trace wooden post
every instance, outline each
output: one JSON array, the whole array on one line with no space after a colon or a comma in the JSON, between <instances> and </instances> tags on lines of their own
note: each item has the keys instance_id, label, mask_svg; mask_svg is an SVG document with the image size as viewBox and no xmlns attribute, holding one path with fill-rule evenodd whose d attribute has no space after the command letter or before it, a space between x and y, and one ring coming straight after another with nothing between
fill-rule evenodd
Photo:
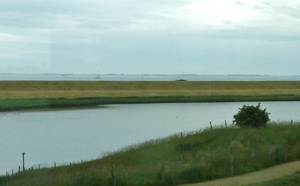
<instances>
[{"instance_id":1,"label":"wooden post","mask_svg":"<svg viewBox=\"0 0 300 186\"><path fill-rule=\"evenodd\" d=\"M54 167L56 167L56 162L54 162Z\"/></svg>"},{"instance_id":2,"label":"wooden post","mask_svg":"<svg viewBox=\"0 0 300 186\"><path fill-rule=\"evenodd\" d=\"M227 130L227 121L225 119L225 127Z\"/></svg>"},{"instance_id":3,"label":"wooden post","mask_svg":"<svg viewBox=\"0 0 300 186\"><path fill-rule=\"evenodd\" d=\"M21 167L19 166L18 172L20 173L21 171Z\"/></svg>"},{"instance_id":4,"label":"wooden post","mask_svg":"<svg viewBox=\"0 0 300 186\"><path fill-rule=\"evenodd\" d=\"M54 186L54 171L52 170L50 170L49 177L49 184L50 186Z\"/></svg>"},{"instance_id":5,"label":"wooden post","mask_svg":"<svg viewBox=\"0 0 300 186\"><path fill-rule=\"evenodd\" d=\"M274 163L272 156L272 147L273 146L269 145L269 159L271 164L273 165Z\"/></svg>"},{"instance_id":6,"label":"wooden post","mask_svg":"<svg viewBox=\"0 0 300 186\"><path fill-rule=\"evenodd\" d=\"M202 155L202 167L204 170L205 165L206 167L205 157L206 156Z\"/></svg>"},{"instance_id":7,"label":"wooden post","mask_svg":"<svg viewBox=\"0 0 300 186\"><path fill-rule=\"evenodd\" d=\"M113 186L116 186L116 181L115 168L116 167L115 164L112 166L112 178Z\"/></svg>"},{"instance_id":8,"label":"wooden post","mask_svg":"<svg viewBox=\"0 0 300 186\"><path fill-rule=\"evenodd\" d=\"M14 170L12 168L12 177L14 174Z\"/></svg>"},{"instance_id":9,"label":"wooden post","mask_svg":"<svg viewBox=\"0 0 300 186\"><path fill-rule=\"evenodd\" d=\"M165 163L163 160L162 165L162 183L165 183L165 178L166 170Z\"/></svg>"},{"instance_id":10,"label":"wooden post","mask_svg":"<svg viewBox=\"0 0 300 186\"><path fill-rule=\"evenodd\" d=\"M285 158L285 162L287 162L288 158L288 144L286 144L285 152L286 150L285 154L286 154Z\"/></svg>"},{"instance_id":11,"label":"wooden post","mask_svg":"<svg viewBox=\"0 0 300 186\"><path fill-rule=\"evenodd\" d=\"M212 126L212 122L210 120L210 129L213 130Z\"/></svg>"},{"instance_id":12,"label":"wooden post","mask_svg":"<svg viewBox=\"0 0 300 186\"><path fill-rule=\"evenodd\" d=\"M234 164L234 157L232 153L230 156L231 173L232 177L234 174L234 167L233 162Z\"/></svg>"},{"instance_id":13,"label":"wooden post","mask_svg":"<svg viewBox=\"0 0 300 186\"><path fill-rule=\"evenodd\" d=\"M293 120L291 120L291 126L293 124Z\"/></svg>"},{"instance_id":14,"label":"wooden post","mask_svg":"<svg viewBox=\"0 0 300 186\"><path fill-rule=\"evenodd\" d=\"M23 161L23 171L25 171L25 160L24 155L25 157L25 152L22 153Z\"/></svg>"},{"instance_id":15,"label":"wooden post","mask_svg":"<svg viewBox=\"0 0 300 186\"><path fill-rule=\"evenodd\" d=\"M254 155L255 155L253 151L252 150L251 157L251 161L254 166Z\"/></svg>"},{"instance_id":16,"label":"wooden post","mask_svg":"<svg viewBox=\"0 0 300 186\"><path fill-rule=\"evenodd\" d=\"M41 167L39 163L39 165L39 170Z\"/></svg>"}]
</instances>

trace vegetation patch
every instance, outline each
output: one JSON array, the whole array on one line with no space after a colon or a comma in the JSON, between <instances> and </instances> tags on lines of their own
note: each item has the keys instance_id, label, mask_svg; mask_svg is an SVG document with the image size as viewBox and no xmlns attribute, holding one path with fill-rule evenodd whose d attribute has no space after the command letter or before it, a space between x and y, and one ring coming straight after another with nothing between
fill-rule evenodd
<instances>
[{"instance_id":1,"label":"vegetation patch","mask_svg":"<svg viewBox=\"0 0 300 186\"><path fill-rule=\"evenodd\" d=\"M108 153L100 159L82 163L48 169L29 170L15 174L14 176L0 177L0 185L10 185L14 186L23 185L45 185L49 184L49 175L53 172L53 185L61 186L70 185L111 185L116 181L117 185L143 186L144 185L176 185L188 183L199 182L243 174L259 170L276 165L300 159L300 123L294 122L292 123L269 123L265 127L259 128L237 128L233 126L224 127L220 127L187 133L176 134L162 139L151 140L143 143L121 149L115 152Z\"/></svg>"},{"instance_id":2,"label":"vegetation patch","mask_svg":"<svg viewBox=\"0 0 300 186\"><path fill-rule=\"evenodd\" d=\"M97 81L93 82L85 81L0 81L0 111L24 110L29 109L60 108L85 107L109 104L153 103L171 103L194 102L222 102L245 101L300 101L300 82L296 81L260 82L223 82L207 81L203 82L183 81L161 82L107 82Z\"/></svg>"},{"instance_id":3,"label":"vegetation patch","mask_svg":"<svg viewBox=\"0 0 300 186\"><path fill-rule=\"evenodd\" d=\"M237 126L242 127L254 127L258 128L264 126L270 121L269 116L270 113L266 112L266 109L260 109L260 102L257 106L249 105L245 105L241 108L240 108L238 113L233 116L234 117L234 121L233 121Z\"/></svg>"},{"instance_id":4,"label":"vegetation patch","mask_svg":"<svg viewBox=\"0 0 300 186\"><path fill-rule=\"evenodd\" d=\"M144 97L107 97L73 98L45 98L23 99L0 99L0 111L18 111L22 110L43 109L55 109L74 108L95 107L103 105L114 104L131 104L154 103L176 103L215 102L230 102L253 101L300 101L300 96L295 96L279 95L277 96L196 96L192 97L178 96L166 96Z\"/></svg>"}]
</instances>

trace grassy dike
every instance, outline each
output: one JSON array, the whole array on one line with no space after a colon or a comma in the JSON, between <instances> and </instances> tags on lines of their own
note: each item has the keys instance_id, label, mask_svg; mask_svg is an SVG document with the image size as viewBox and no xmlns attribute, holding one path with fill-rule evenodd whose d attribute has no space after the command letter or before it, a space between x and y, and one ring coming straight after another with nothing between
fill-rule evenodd
<instances>
[{"instance_id":1,"label":"grassy dike","mask_svg":"<svg viewBox=\"0 0 300 186\"><path fill-rule=\"evenodd\" d=\"M187 82L183 81L165 82L110 82L62 81L0 81L0 111L8 111L32 109L60 108L81 107L90 107L99 105L112 104L150 103L164 103L187 102L215 102L254 101L300 101L300 82L296 81L246 82Z\"/></svg>"},{"instance_id":2,"label":"grassy dike","mask_svg":"<svg viewBox=\"0 0 300 186\"><path fill-rule=\"evenodd\" d=\"M206 181L231 176L244 174L287 162L295 161L300 159L300 123L294 123L293 124L285 123L270 123L267 127L258 129L249 128L221 127L217 127L212 130L208 129L200 131L196 131L185 134L177 134L161 139L153 140L132 146L110 153L99 159L87 162L53 168L48 168L33 170L29 170L7 177L0 177L0 185L18 186L29 185L35 186L40 185L71 186L113 186L112 168L115 164L114 175L117 185L130 186L155 186L162 185L167 186Z\"/></svg>"}]
</instances>

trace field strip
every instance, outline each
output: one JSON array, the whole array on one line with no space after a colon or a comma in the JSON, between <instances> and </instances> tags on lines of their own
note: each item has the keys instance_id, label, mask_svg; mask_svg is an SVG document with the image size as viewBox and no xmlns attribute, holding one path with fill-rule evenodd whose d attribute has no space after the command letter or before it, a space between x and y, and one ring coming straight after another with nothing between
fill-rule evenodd
<instances>
[{"instance_id":1,"label":"field strip","mask_svg":"<svg viewBox=\"0 0 300 186\"><path fill-rule=\"evenodd\" d=\"M280 165L259 171L254 172L238 176L220 179L200 183L179 185L182 186L221 186L219 185L226 186L237 186L251 184L256 183L273 180L274 179L283 177L289 175L291 175L300 170L300 161L295 161L297 162L293 162Z\"/></svg>"},{"instance_id":2,"label":"field strip","mask_svg":"<svg viewBox=\"0 0 300 186\"><path fill-rule=\"evenodd\" d=\"M73 98L96 97L141 97L150 96L148 97L155 96L187 96L191 97L204 96L261 96L284 95L300 95L300 90L298 89L292 90L294 89L274 89L270 90L256 89L254 90L47 90L25 91L0 91L0 99L5 99L28 98Z\"/></svg>"},{"instance_id":3,"label":"field strip","mask_svg":"<svg viewBox=\"0 0 300 186\"><path fill-rule=\"evenodd\" d=\"M91 82L69 81L64 82L46 81L0 81L0 99L9 99L44 98L74 98L97 97L139 97L172 96L185 96L189 97L206 96L262 96L285 95L300 96L300 81L292 82L286 82L282 81L274 82L100 82Z\"/></svg>"}]
</instances>

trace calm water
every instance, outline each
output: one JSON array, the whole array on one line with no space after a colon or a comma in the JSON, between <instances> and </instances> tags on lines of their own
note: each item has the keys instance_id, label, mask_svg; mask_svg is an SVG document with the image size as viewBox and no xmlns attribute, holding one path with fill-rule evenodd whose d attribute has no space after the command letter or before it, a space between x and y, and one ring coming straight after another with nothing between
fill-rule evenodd
<instances>
[{"instance_id":1,"label":"calm water","mask_svg":"<svg viewBox=\"0 0 300 186\"><path fill-rule=\"evenodd\" d=\"M180 79L184 79L190 81L300 81L300 76L265 76L233 75L181 75L105 75L87 74L83 75L73 74L0 74L0 80L39 80L46 81L50 80L55 81L174 81Z\"/></svg>"},{"instance_id":2,"label":"calm water","mask_svg":"<svg viewBox=\"0 0 300 186\"><path fill-rule=\"evenodd\" d=\"M105 152L114 151L126 146L142 142L151 139L168 136L175 133L186 132L203 128L208 127L210 121L216 125L223 124L226 119L229 124L233 120L233 116L243 104L250 104L257 105L253 102L251 103L191 103L169 104L147 104L125 105L111 105L104 108L94 109L55 111L40 112L4 113L0 113L1 128L0 132L1 140L0 167L0 174L5 174L6 171L17 170L18 166L22 164L22 152L25 152L25 162L27 168L41 163L52 164L54 162L61 163L94 159L99 157ZM272 121L281 120L289 120L300 121L300 102L262 102L261 106L271 113L270 117Z\"/></svg>"}]
</instances>

